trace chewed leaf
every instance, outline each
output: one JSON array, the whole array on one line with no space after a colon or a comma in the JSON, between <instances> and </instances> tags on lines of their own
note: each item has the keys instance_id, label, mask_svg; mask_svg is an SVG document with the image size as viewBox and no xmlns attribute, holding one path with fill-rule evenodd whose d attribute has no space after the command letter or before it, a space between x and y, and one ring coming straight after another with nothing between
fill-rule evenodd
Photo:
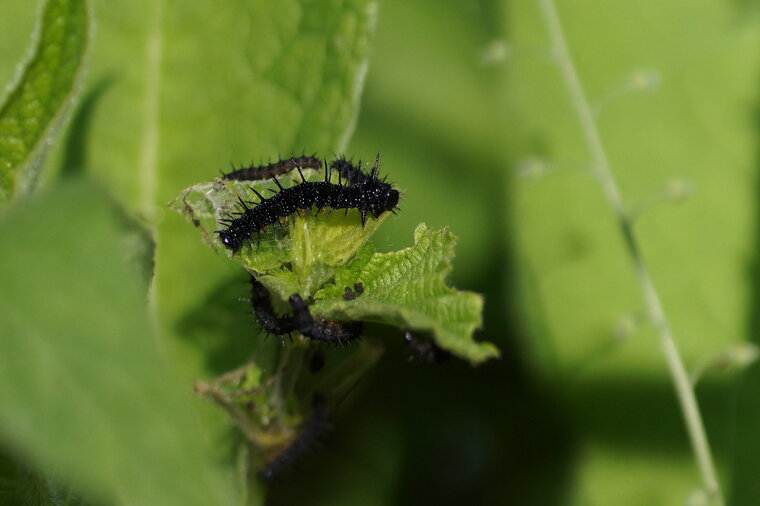
<instances>
[{"instance_id":1,"label":"chewed leaf","mask_svg":"<svg viewBox=\"0 0 760 506\"><path fill-rule=\"evenodd\" d=\"M266 196L272 193L268 190L278 188L271 180L257 181L232 181L217 179L213 181L201 183L184 189L177 198L169 203L169 207L181 214L197 228L205 242L216 250L226 252L251 271L262 273L268 273L280 268L292 259L289 245L290 239L284 236L284 232L271 230L262 234L250 244L246 244L234 255L222 244L218 237L217 231L224 228L220 221L240 209L239 199L247 202L258 201L253 189ZM287 187L294 184L293 174L286 174L278 179ZM316 178L315 171L305 169L304 174Z\"/></svg>"},{"instance_id":2,"label":"chewed leaf","mask_svg":"<svg viewBox=\"0 0 760 506\"><path fill-rule=\"evenodd\" d=\"M350 321L375 321L427 334L443 348L475 363L497 356L499 351L491 344L472 341L473 332L481 325L482 297L474 293L457 291L447 285L445 279L451 268L455 238L446 228L429 232L423 223L415 232L415 246L398 252L377 254L368 239L391 213L383 211L377 219L367 214L364 224L357 209L332 211L329 207L320 211L315 208L297 211L288 217L275 214L304 203L325 202L308 194L315 186L303 186L300 193L285 193L298 183L292 172L282 176L280 194L294 199L283 206L257 209L248 193L265 195L271 182L249 181L244 183L219 180L187 189L170 205L196 224L212 247L225 249L248 270L256 274L259 282L276 295L273 303L282 307L291 295L297 293L307 300L313 296L317 301L312 308L316 317ZM264 231L264 241L257 237L234 252L224 246L216 233L209 232L212 226L225 229L225 239L239 242L241 228L250 226L244 219L224 226L223 219L237 219L244 211L254 213L251 228L245 228L245 234L260 227L259 217L273 222L272 216L281 218L276 229L281 237L273 239ZM352 301L344 300L346 286L358 290L364 296ZM396 199L386 210L395 206L399 193L394 190ZM344 203L339 192L336 207ZM318 171L309 171L309 177L314 178Z\"/></svg>"},{"instance_id":3,"label":"chewed leaf","mask_svg":"<svg viewBox=\"0 0 760 506\"><path fill-rule=\"evenodd\" d=\"M0 204L5 203L21 190L31 187L37 178L41 156L40 150L44 145L50 131L74 90L76 81L81 69L87 45L89 26L87 2L79 0L50 0L43 6L38 36L32 55L19 78L9 91L0 107Z\"/></svg>"},{"instance_id":4,"label":"chewed leaf","mask_svg":"<svg viewBox=\"0 0 760 506\"><path fill-rule=\"evenodd\" d=\"M216 249L225 251L248 270L258 274L271 275L262 280L269 288L278 291L284 299L296 292L308 297L335 276L336 268L349 262L377 229L389 216L389 212L382 213L378 218L368 215L363 226L359 211L355 209L332 212L328 209L318 210L314 208L299 212L285 219L276 227L271 227L258 238L255 233L251 241L246 243L234 254L221 243L217 231L225 228L222 220L242 210L241 200L253 209L259 200L255 191L267 198L278 188L271 180L242 182L217 179L213 182L196 185L185 190L169 205L196 226L208 244ZM296 185L301 176L297 172L292 171L279 177L280 184L287 188ZM306 180L320 180L324 178L324 172L308 169L303 171ZM286 273L286 277L280 282L266 282ZM288 286L289 293L280 292L281 286ZM286 263L293 272L282 270Z\"/></svg>"},{"instance_id":5,"label":"chewed leaf","mask_svg":"<svg viewBox=\"0 0 760 506\"><path fill-rule=\"evenodd\" d=\"M445 279L451 268L451 260L454 254L455 236L446 228L430 231L423 223L415 230L415 246L392 253L375 253L369 258L370 248L363 249L354 262L342 268L336 275L336 284L327 287L316 294L317 301L312 307L314 314L322 318L373 321L427 333L443 348L475 364L500 355L492 343L479 343L472 340L473 331L481 325L482 297L476 293L456 291L445 283ZM361 282L363 287L362 295L351 301L342 300L344 285L349 286L354 282Z\"/></svg>"},{"instance_id":6,"label":"chewed leaf","mask_svg":"<svg viewBox=\"0 0 760 506\"><path fill-rule=\"evenodd\" d=\"M377 229L388 217L391 213L384 213L378 218L369 218L364 226L359 225L360 219L358 211L352 209L346 214L337 211L328 216L315 219L297 217L291 227L293 270L299 278L302 294L308 296L316 291L335 275L337 268L349 262Z\"/></svg>"}]
</instances>

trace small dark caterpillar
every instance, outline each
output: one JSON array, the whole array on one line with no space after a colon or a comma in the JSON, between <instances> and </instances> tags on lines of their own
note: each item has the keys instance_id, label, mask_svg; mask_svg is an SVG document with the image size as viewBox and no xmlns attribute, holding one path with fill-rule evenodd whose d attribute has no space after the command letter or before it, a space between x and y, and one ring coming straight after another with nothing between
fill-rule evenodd
<instances>
[{"instance_id":1,"label":"small dark caterpillar","mask_svg":"<svg viewBox=\"0 0 760 506\"><path fill-rule=\"evenodd\" d=\"M297 330L295 319L291 316L287 316L281 317L276 315L272 306L271 297L268 289L252 275L250 276L251 290L251 296L250 300L252 308L252 312L261 326L267 333L279 335L289 334Z\"/></svg>"},{"instance_id":2,"label":"small dark caterpillar","mask_svg":"<svg viewBox=\"0 0 760 506\"><path fill-rule=\"evenodd\" d=\"M333 427L329 421L326 398L316 392L312 398L312 411L310 415L301 425L292 441L271 458L257 473L260 479L265 482L271 482L277 478L309 450L320 442Z\"/></svg>"},{"instance_id":3,"label":"small dark caterpillar","mask_svg":"<svg viewBox=\"0 0 760 506\"><path fill-rule=\"evenodd\" d=\"M318 212L325 208L336 209L358 209L361 215L362 225L366 223L366 217L369 212L376 218L386 211L395 212L399 199L399 192L388 183L378 178L379 153L370 174L365 174L343 159L332 163L346 163L349 167L338 168L339 184L330 182L331 169L326 168L324 181L316 182L307 182L297 166L303 182L286 189L274 178L280 191L268 199L264 197L254 189L251 190L261 199L258 203L244 201L239 199L240 209L228 218L219 221L228 227L216 232L225 246L234 251L238 250L246 240L251 240L254 233L258 234L270 226L278 226L283 218L289 217L298 211L316 207ZM348 171L348 181L359 181L353 184L343 184L342 175L343 171Z\"/></svg>"},{"instance_id":4,"label":"small dark caterpillar","mask_svg":"<svg viewBox=\"0 0 760 506\"><path fill-rule=\"evenodd\" d=\"M303 335L312 339L340 345L345 345L360 338L363 327L362 322L353 322L345 323L318 319L313 317L310 313L306 304L298 294L294 294L288 299L294 311L294 316L299 332Z\"/></svg>"},{"instance_id":5,"label":"small dark caterpillar","mask_svg":"<svg viewBox=\"0 0 760 506\"><path fill-rule=\"evenodd\" d=\"M421 337L409 330L405 330L403 337L407 350L409 362L436 364L442 363L450 358L450 352L441 348L431 339Z\"/></svg>"},{"instance_id":6,"label":"small dark caterpillar","mask_svg":"<svg viewBox=\"0 0 760 506\"><path fill-rule=\"evenodd\" d=\"M363 284L360 282L355 283L353 288L346 286L344 292L343 299L348 301L351 300L355 300L359 295L363 293Z\"/></svg>"},{"instance_id":7,"label":"small dark caterpillar","mask_svg":"<svg viewBox=\"0 0 760 506\"><path fill-rule=\"evenodd\" d=\"M271 179L275 177L289 172L298 167L303 168L307 168L318 169L322 168L322 162L314 156L307 156L303 155L298 157L292 157L288 159L282 159L276 162L257 166L241 167L230 172L222 174L222 179L243 181L248 180L256 180Z\"/></svg>"},{"instance_id":8,"label":"small dark caterpillar","mask_svg":"<svg viewBox=\"0 0 760 506\"><path fill-rule=\"evenodd\" d=\"M271 295L264 285L251 275L251 298L252 312L264 330L269 334L284 335L297 331L308 338L333 344L344 345L360 338L363 326L361 322L344 323L335 321L328 321L314 318L309 311L305 302L298 294L294 294L289 298L289 302L294 311L293 315L278 316L274 311L271 301Z\"/></svg>"}]
</instances>

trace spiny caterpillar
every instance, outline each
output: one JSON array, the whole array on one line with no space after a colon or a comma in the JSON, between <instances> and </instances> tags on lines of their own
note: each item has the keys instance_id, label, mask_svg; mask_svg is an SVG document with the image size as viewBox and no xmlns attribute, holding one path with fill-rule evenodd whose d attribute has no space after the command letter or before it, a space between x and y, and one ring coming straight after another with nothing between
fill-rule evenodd
<instances>
[{"instance_id":1,"label":"spiny caterpillar","mask_svg":"<svg viewBox=\"0 0 760 506\"><path fill-rule=\"evenodd\" d=\"M326 400L320 393L314 393L312 400L312 413L301 425L291 442L272 456L264 466L257 473L260 479L265 482L271 482L277 478L313 447L322 440L332 427L329 420Z\"/></svg>"},{"instance_id":2,"label":"spiny caterpillar","mask_svg":"<svg viewBox=\"0 0 760 506\"><path fill-rule=\"evenodd\" d=\"M306 210L316 207L318 212L325 208L332 210L343 209L359 209L363 226L366 221L366 217L369 212L376 218L386 211L395 212L399 199L399 192L393 188L392 184L378 178L379 153L370 174L362 173L360 164L357 168L349 161L344 158L338 159L325 169L324 181L307 182L299 165L295 166L301 177L301 182L287 189L282 186L277 178L273 177L275 183L279 189L271 198L265 198L253 188L250 188L260 200L256 202L239 200L240 209L225 219L219 221L227 227L216 232L224 245L233 251L239 250L244 241L251 241L253 234L259 234L269 226L279 226L283 218L289 217L300 210ZM339 180L337 184L331 182L332 169L338 172Z\"/></svg>"},{"instance_id":3,"label":"spiny caterpillar","mask_svg":"<svg viewBox=\"0 0 760 506\"><path fill-rule=\"evenodd\" d=\"M259 180L270 179L289 172L297 167L305 168L320 169L323 162L314 156L302 155L298 157L292 157L288 159L281 159L277 162L256 166L242 167L237 169L233 166L233 170L228 173L222 173L222 179L243 181L246 180Z\"/></svg>"},{"instance_id":4,"label":"spiny caterpillar","mask_svg":"<svg viewBox=\"0 0 760 506\"><path fill-rule=\"evenodd\" d=\"M408 329L403 332L403 340L407 350L409 362L433 364L439 364L449 359L451 355L448 351L441 348L431 339L422 337L417 333Z\"/></svg>"},{"instance_id":5,"label":"spiny caterpillar","mask_svg":"<svg viewBox=\"0 0 760 506\"><path fill-rule=\"evenodd\" d=\"M361 322L352 322L346 323L319 319L312 316L305 301L299 294L290 295L289 302L293 311L292 315L277 316L272 306L271 296L266 287L251 274L250 278L251 288L251 296L250 300L253 314L263 329L269 334L284 335L297 331L310 339L338 345L345 345L360 338L363 326Z\"/></svg>"}]
</instances>

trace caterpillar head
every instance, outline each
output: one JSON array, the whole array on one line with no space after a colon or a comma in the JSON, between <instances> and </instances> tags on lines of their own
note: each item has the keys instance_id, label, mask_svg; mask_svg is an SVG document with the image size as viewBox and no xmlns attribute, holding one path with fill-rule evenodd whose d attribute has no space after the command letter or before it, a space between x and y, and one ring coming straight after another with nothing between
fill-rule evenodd
<instances>
[{"instance_id":1,"label":"caterpillar head","mask_svg":"<svg viewBox=\"0 0 760 506\"><path fill-rule=\"evenodd\" d=\"M396 207L399 201L400 195L398 190L394 189L390 183L386 183L380 180L375 179L366 181L363 185L362 192L366 199L359 207L371 212L373 216L378 217L383 213L387 211L393 211Z\"/></svg>"},{"instance_id":2,"label":"caterpillar head","mask_svg":"<svg viewBox=\"0 0 760 506\"><path fill-rule=\"evenodd\" d=\"M237 251L241 247L243 242L243 238L237 230L231 229L225 230L220 230L216 232L218 235L220 240L224 246L233 251Z\"/></svg>"}]
</instances>

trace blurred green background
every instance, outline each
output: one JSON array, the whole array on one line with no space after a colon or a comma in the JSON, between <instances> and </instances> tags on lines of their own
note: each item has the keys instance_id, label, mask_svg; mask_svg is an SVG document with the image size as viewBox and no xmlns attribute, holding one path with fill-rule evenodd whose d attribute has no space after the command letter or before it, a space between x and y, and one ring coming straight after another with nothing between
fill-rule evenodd
<instances>
[{"instance_id":1,"label":"blurred green background","mask_svg":"<svg viewBox=\"0 0 760 506\"><path fill-rule=\"evenodd\" d=\"M477 337L498 344L503 357L476 368L455 360L436 367L407 364L398 338L388 339L385 357L340 410L330 441L269 492L269 505L457 504L584 505L699 504L700 480L656 333L648 326L631 265L613 216L588 170L589 156L549 44L536 1L289 1L275 7L263 2L134 2L119 4L93 1L97 29L80 98L46 163L50 186L57 174L86 173L103 183L117 200L157 232L156 277L151 300L164 358L169 357L183 385L233 369L261 346L238 302L246 287L240 269L203 246L194 228L162 206L184 187L207 179L229 164L305 150L331 155L338 150L367 161L380 151L383 170L404 192L401 216L388 221L375 237L382 251L410 246L415 224L447 225L460 237L452 284L486 295L484 325ZM737 368L727 351L758 340L758 172L760 16L753 2L609 2L587 0L558 4L572 54L590 100L627 208L640 214L635 230L689 370L707 365L696 392L729 504L760 504L760 367ZM27 49L35 14L25 1L0 4L0 81L9 82ZM220 463L229 458L230 434L222 415L204 404L198 410ZM352 84L367 54L370 59L357 119ZM154 111L144 105L152 87L160 89ZM26 446L11 441L8 451L22 454ZM151 60L150 44L158 44L160 59ZM32 452L31 463L50 462Z\"/></svg>"}]
</instances>

